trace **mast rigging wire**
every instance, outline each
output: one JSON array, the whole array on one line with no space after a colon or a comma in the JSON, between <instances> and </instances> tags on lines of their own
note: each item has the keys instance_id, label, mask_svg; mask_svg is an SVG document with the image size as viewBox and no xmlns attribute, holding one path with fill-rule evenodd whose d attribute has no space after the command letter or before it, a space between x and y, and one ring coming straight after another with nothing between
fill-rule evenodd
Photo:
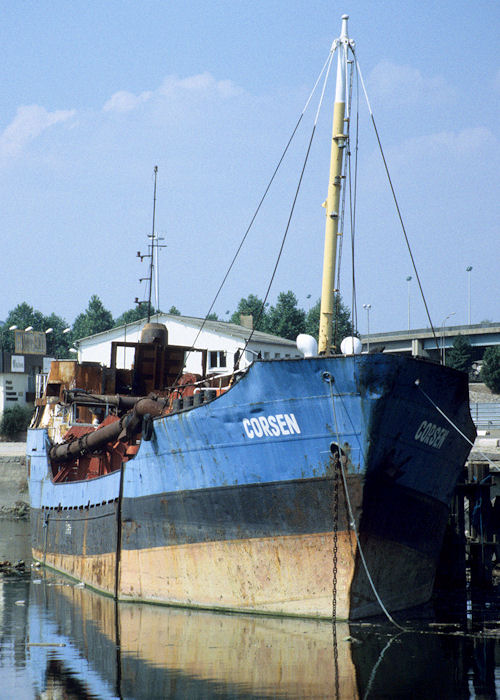
<instances>
[{"instance_id":1,"label":"mast rigging wire","mask_svg":"<svg viewBox=\"0 0 500 700\"><path fill-rule=\"evenodd\" d=\"M260 310L257 318L257 322L260 320L268 298L277 270L280 261L295 208L296 203L302 182L305 170L308 160L316 128L316 124L315 124L312 131L299 179L296 189L289 216L276 261ZM245 352L252 337L255 329L253 327L242 351Z\"/></svg>"},{"instance_id":2,"label":"mast rigging wire","mask_svg":"<svg viewBox=\"0 0 500 700\"><path fill-rule=\"evenodd\" d=\"M417 268L404 223L396 194L389 171L388 165L385 156L366 89L357 57L353 47L353 54L369 112L381 155L393 198L410 257L413 268L418 284L426 312L427 317L431 328L436 345L437 350L439 351L439 343L431 317Z\"/></svg>"},{"instance_id":3,"label":"mast rigging wire","mask_svg":"<svg viewBox=\"0 0 500 700\"><path fill-rule=\"evenodd\" d=\"M239 255L247 237L264 202L293 140L305 113L307 110L323 74L327 68L327 75L328 75L335 50L337 46L337 39L332 44L329 53L317 78L285 147L260 200L247 228L218 289L190 348L185 355L184 363L176 378L174 385L178 382L186 365L187 359L192 351L195 349L196 343L215 304ZM264 302L257 318L260 319L264 308ZM321 101L323 97L325 86L323 86ZM245 348L248 346L249 338L246 343ZM283 246L284 240L280 252L280 256ZM316 122L318 117L318 111L316 117Z\"/></svg>"},{"instance_id":4,"label":"mast rigging wire","mask_svg":"<svg viewBox=\"0 0 500 700\"><path fill-rule=\"evenodd\" d=\"M282 254L294 212L311 149L324 97L335 49L337 48L338 43L337 39L333 44L329 55L328 64L325 76L313 126L304 160L291 207L287 223L271 278L257 318L257 322L260 320L267 301ZM254 333L255 328L252 328L242 352L244 353Z\"/></svg>"},{"instance_id":5,"label":"mast rigging wire","mask_svg":"<svg viewBox=\"0 0 500 700\"><path fill-rule=\"evenodd\" d=\"M175 382L180 378L188 357L195 347L196 343L238 257L259 212L266 198L286 155L323 74L327 69L308 146L287 223L271 278L257 318L243 349L245 352L265 308L282 254L294 211L314 137L334 54L340 41L336 39L332 44L329 54L318 76L301 113L245 232L193 342L185 357L184 364ZM352 43L348 43L353 55L357 78L361 83L386 173L407 247L436 345L439 350L439 344L414 258L389 170L357 57ZM344 174L349 171L351 235L352 267L354 268L355 220L355 209L357 193L357 178L359 127L359 87L357 93L358 105L356 131L356 148L354 190L353 194L350 158L351 154L349 149L346 160ZM357 307L354 269L352 269L352 304L351 315L353 326L357 328ZM352 69L349 76L350 85L347 117L348 131L350 132L351 113L349 108L352 95ZM342 241L340 241L337 265L337 282L340 277L340 271L342 248ZM340 298L337 293L336 302L336 319L338 320L340 308ZM344 223L345 203L345 187L342 208L342 223ZM347 144L351 143L348 137ZM346 74L348 69L346 61Z\"/></svg>"}]
</instances>

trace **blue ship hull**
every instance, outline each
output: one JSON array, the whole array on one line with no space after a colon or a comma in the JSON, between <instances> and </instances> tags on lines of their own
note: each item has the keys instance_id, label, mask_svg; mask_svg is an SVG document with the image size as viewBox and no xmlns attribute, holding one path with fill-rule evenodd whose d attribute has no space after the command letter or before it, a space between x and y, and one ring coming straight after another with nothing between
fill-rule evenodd
<instances>
[{"instance_id":1,"label":"blue ship hull","mask_svg":"<svg viewBox=\"0 0 500 700\"><path fill-rule=\"evenodd\" d=\"M421 360L386 354L257 362L229 390L208 404L155 419L151 439L142 440L137 454L118 471L89 480L54 484L48 454L50 444L45 428L28 431L29 478L34 556L45 564L66 573L103 592L122 599L266 613L321 617L331 617L334 597L337 617L349 619L381 612L360 557L360 546L379 596L390 611L424 602L430 598L450 502L471 446L451 424L473 441L475 431L469 414L467 377L456 371ZM340 448L344 479L334 455ZM450 419L448 423L432 402Z\"/></svg>"}]
</instances>

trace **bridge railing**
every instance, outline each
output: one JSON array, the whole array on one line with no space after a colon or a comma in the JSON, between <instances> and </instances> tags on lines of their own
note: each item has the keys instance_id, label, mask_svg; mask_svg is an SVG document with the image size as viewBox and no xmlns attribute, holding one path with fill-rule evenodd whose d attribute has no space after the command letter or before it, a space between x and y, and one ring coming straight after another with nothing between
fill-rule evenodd
<instances>
[{"instance_id":1,"label":"bridge railing","mask_svg":"<svg viewBox=\"0 0 500 700\"><path fill-rule=\"evenodd\" d=\"M475 424L477 429L483 430L494 429L500 429L500 403L471 403L470 406L472 420Z\"/></svg>"}]
</instances>

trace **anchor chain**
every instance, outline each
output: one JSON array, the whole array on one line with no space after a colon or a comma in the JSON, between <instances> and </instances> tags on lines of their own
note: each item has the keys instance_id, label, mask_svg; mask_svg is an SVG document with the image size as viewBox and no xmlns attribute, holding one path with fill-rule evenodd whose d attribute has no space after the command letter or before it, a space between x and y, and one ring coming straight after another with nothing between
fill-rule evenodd
<instances>
[{"instance_id":1,"label":"anchor chain","mask_svg":"<svg viewBox=\"0 0 500 700\"><path fill-rule=\"evenodd\" d=\"M339 501L340 469L339 454L336 450L330 457L330 461L332 470L332 499L333 543L332 574L332 626L335 682L335 698L339 698L339 676L338 655L337 632L336 626L337 612L337 592L338 570L338 533L339 511Z\"/></svg>"},{"instance_id":2,"label":"anchor chain","mask_svg":"<svg viewBox=\"0 0 500 700\"><path fill-rule=\"evenodd\" d=\"M336 621L337 590L338 544L338 529L339 507L339 467L338 452L330 456L333 477L332 492L333 537L333 551L332 574L332 622Z\"/></svg>"}]
</instances>

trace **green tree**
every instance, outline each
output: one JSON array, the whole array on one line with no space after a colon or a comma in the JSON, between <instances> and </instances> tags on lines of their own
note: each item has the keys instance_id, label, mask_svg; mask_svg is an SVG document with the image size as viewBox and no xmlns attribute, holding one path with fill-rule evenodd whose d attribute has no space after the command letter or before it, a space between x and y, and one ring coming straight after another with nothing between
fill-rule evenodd
<instances>
[{"instance_id":1,"label":"green tree","mask_svg":"<svg viewBox=\"0 0 500 700\"><path fill-rule=\"evenodd\" d=\"M446 365L461 371L464 372L468 372L471 368L473 356L473 350L468 337L459 334L454 340L452 349L446 354Z\"/></svg>"},{"instance_id":2,"label":"green tree","mask_svg":"<svg viewBox=\"0 0 500 700\"><path fill-rule=\"evenodd\" d=\"M44 317L42 313L36 310L25 302L23 302L10 311L1 330L1 340L3 349L13 353L14 351L14 333L8 329L14 324L18 329L23 330L27 327L32 326L34 330L43 331L47 328L44 324Z\"/></svg>"},{"instance_id":3,"label":"green tree","mask_svg":"<svg viewBox=\"0 0 500 700\"><path fill-rule=\"evenodd\" d=\"M255 330L268 332L267 314L262 300L257 295L251 294L246 298L240 298L237 309L230 318L230 322L239 325L241 325L240 315L252 315L253 319L253 326Z\"/></svg>"},{"instance_id":4,"label":"green tree","mask_svg":"<svg viewBox=\"0 0 500 700\"><path fill-rule=\"evenodd\" d=\"M351 312L348 306L344 303L340 294L338 294L336 301L332 333L333 343L335 347L339 348L342 341L345 337L355 335L351 320ZM320 307L321 303L319 299L314 306L309 309L306 316L306 333L315 337L318 341L320 316Z\"/></svg>"},{"instance_id":5,"label":"green tree","mask_svg":"<svg viewBox=\"0 0 500 700\"><path fill-rule=\"evenodd\" d=\"M318 340L319 329L320 311L320 300L318 300L315 305L311 307L306 314L306 333L314 337Z\"/></svg>"},{"instance_id":6,"label":"green tree","mask_svg":"<svg viewBox=\"0 0 500 700\"><path fill-rule=\"evenodd\" d=\"M33 330L45 332L49 329L53 329L46 336L47 355L51 357L58 358L68 357L68 352L70 345L70 337L63 332L68 326L65 320L53 313L48 316L43 315L40 311L35 310L25 302L23 302L10 311L4 325L0 331L1 337L1 344L4 350L13 353L15 349L14 344L14 333L8 329L15 324L19 330L24 330L27 326L32 326Z\"/></svg>"},{"instance_id":7,"label":"green tree","mask_svg":"<svg viewBox=\"0 0 500 700\"><path fill-rule=\"evenodd\" d=\"M122 313L119 317L115 319L113 327L115 327L123 325L147 318L148 314L147 309L148 302L140 302L137 306ZM152 306L151 309L150 316L156 312Z\"/></svg>"},{"instance_id":8,"label":"green tree","mask_svg":"<svg viewBox=\"0 0 500 700\"><path fill-rule=\"evenodd\" d=\"M486 348L483 357L480 374L480 378L493 393L500 393L500 347L496 346Z\"/></svg>"},{"instance_id":9,"label":"green tree","mask_svg":"<svg viewBox=\"0 0 500 700\"><path fill-rule=\"evenodd\" d=\"M175 305L172 305L169 310L168 313L172 315L181 315L181 313L177 308Z\"/></svg>"},{"instance_id":10,"label":"green tree","mask_svg":"<svg viewBox=\"0 0 500 700\"><path fill-rule=\"evenodd\" d=\"M297 335L304 332L306 328L306 315L304 310L297 307L297 299L294 293L289 290L278 295L276 306L271 307L267 315L268 332L272 333L278 336L292 340L296 339Z\"/></svg>"},{"instance_id":11,"label":"green tree","mask_svg":"<svg viewBox=\"0 0 500 700\"><path fill-rule=\"evenodd\" d=\"M72 331L73 337L75 340L108 330L114 326L111 312L105 309L101 301L97 295L92 295L86 311L78 315L74 322Z\"/></svg>"},{"instance_id":12,"label":"green tree","mask_svg":"<svg viewBox=\"0 0 500 700\"><path fill-rule=\"evenodd\" d=\"M63 318L53 313L44 317L44 329L47 330L51 327L52 331L46 335L47 341L47 356L59 359L69 357L69 348L71 347L72 337L70 332L63 333L68 327L67 323Z\"/></svg>"}]
</instances>

